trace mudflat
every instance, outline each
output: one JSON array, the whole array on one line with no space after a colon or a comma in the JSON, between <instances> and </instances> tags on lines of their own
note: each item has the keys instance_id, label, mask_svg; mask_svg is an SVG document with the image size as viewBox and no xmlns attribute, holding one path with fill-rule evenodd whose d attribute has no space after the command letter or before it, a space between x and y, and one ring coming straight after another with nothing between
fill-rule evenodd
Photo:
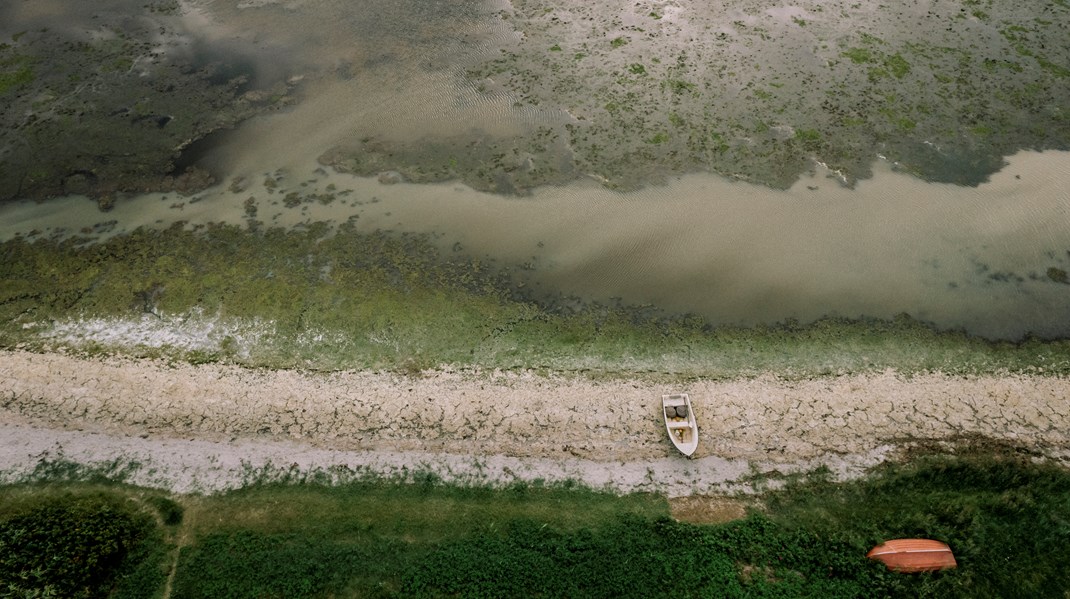
<instances>
[{"instance_id":1,"label":"mudflat","mask_svg":"<svg viewBox=\"0 0 1070 599\"><path fill-rule=\"evenodd\" d=\"M913 443L979 437L1009 443L1060 461L1070 454L1070 379L1020 374L961 377L934 373L904 377L893 371L792 380L771 375L735 380L700 380L676 385L624 379L595 380L533 373L442 369L409 376L383 372L353 371L327 373L258 369L220 364L190 364L130 358L90 358L7 350L0 355L0 421L9 468L32 467L50 447L54 458L99 460L103 448L126 444L131 459L148 444L168 448L171 465L193 477L207 454L231 454L231 467L215 463L214 470L291 464L302 469L335 467L389 471L426 465L447 470L460 464L492 465L491 480L505 472L522 479L569 477L599 486L702 492L724 488L754 469L789 471L826 465L842 473L880 461L890 452ZM703 435L693 462L675 455L660 423L657 399L663 392L690 392ZM615 477L607 473L616 468L632 473Z\"/></svg>"}]
</instances>

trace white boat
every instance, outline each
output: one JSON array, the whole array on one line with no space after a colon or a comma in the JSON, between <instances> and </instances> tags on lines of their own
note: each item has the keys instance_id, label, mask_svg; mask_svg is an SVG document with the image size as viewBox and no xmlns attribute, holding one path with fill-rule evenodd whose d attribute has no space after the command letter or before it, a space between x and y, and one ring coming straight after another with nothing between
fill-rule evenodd
<instances>
[{"instance_id":1,"label":"white boat","mask_svg":"<svg viewBox=\"0 0 1070 599\"><path fill-rule=\"evenodd\" d=\"M662 395L663 413L668 434L673 443L680 452L689 457L694 453L698 444L698 427L688 393Z\"/></svg>"}]
</instances>

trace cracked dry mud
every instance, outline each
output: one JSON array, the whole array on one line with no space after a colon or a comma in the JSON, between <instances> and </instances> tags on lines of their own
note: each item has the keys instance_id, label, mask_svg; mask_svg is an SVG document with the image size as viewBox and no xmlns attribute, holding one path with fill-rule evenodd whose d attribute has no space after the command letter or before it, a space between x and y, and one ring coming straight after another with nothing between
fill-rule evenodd
<instances>
[{"instance_id":1,"label":"cracked dry mud","mask_svg":"<svg viewBox=\"0 0 1070 599\"><path fill-rule=\"evenodd\" d=\"M658 490L678 494L724 489L751 472L794 471L826 465L843 476L877 462L895 448L918 441L978 436L1015 444L1058 460L1070 455L1070 379L1023 375L959 377L931 374L902 377L893 372L791 381L769 375L747 380L689 382L676 386L633 380L596 381L526 373L438 371L414 378L388 373L271 371L215 364L195 365L118 358L98 359L11 351L0 354L0 422L5 470L30 469L42 457L101 460L104 446L112 446L111 456L178 462L157 467L190 471L162 482L174 488L235 486L236 467L285 463L304 471L334 467L390 473L421 467L458 477L474 468L490 481L577 478L589 484L627 490ZM702 429L696 461L680 458L667 440L656 402L661 393L689 391ZM206 462L228 481L202 477Z\"/></svg>"}]
</instances>

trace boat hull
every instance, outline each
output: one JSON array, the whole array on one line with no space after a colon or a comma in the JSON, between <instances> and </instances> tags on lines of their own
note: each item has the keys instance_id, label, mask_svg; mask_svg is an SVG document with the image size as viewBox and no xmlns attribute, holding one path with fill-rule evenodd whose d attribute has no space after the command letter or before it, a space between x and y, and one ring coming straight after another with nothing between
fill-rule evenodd
<instances>
[{"instance_id":1,"label":"boat hull","mask_svg":"<svg viewBox=\"0 0 1070 599\"><path fill-rule=\"evenodd\" d=\"M690 400L687 393L662 395L662 409L667 431L673 444L680 452L689 457L696 451L698 443L698 426Z\"/></svg>"},{"instance_id":2,"label":"boat hull","mask_svg":"<svg viewBox=\"0 0 1070 599\"><path fill-rule=\"evenodd\" d=\"M939 541L923 539L898 539L885 542L873 548L867 555L870 559L874 559L882 562L891 570L905 573L934 571L955 568L957 563L949 546Z\"/></svg>"}]
</instances>

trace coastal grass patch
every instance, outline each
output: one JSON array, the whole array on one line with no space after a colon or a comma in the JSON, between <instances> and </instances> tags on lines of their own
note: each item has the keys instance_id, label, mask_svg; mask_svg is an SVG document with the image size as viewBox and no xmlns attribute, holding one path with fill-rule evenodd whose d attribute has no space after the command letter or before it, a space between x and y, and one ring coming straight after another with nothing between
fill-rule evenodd
<instances>
[{"instance_id":1,"label":"coastal grass patch","mask_svg":"<svg viewBox=\"0 0 1070 599\"><path fill-rule=\"evenodd\" d=\"M967 446L954 452L926 451L902 462L888 462L876 468L864 479L842 483L830 482L827 472L818 472L766 494L763 499L770 519L782 526L837 540L863 551L883 541L896 538L933 538L950 544L958 563L958 569L930 575L901 577L895 586L896 595L918 597L1062 597L1070 584L1070 573L1063 567L1070 542L1070 472L1062 466L1034 461L1031 456L1006 448L971 448Z\"/></svg>"},{"instance_id":2,"label":"coastal grass patch","mask_svg":"<svg viewBox=\"0 0 1070 599\"><path fill-rule=\"evenodd\" d=\"M651 495L618 496L584 489L521 484L495 488L442 485L429 480L416 485L369 481L336 487L266 484L210 497L187 497L186 538L174 579L172 597L395 597L591 596L674 596L683 590L696 595L793 597L797 596L858 597L882 585L891 576L841 542L781 526L760 514L718 526L697 526L671 521L665 499Z\"/></svg>"},{"instance_id":3,"label":"coastal grass patch","mask_svg":"<svg viewBox=\"0 0 1070 599\"><path fill-rule=\"evenodd\" d=\"M897 370L904 374L938 371L951 374L1017 373L1070 375L1070 340L993 342L952 331L937 331L905 314L892 320L827 318L810 324L791 322L749 328L714 326L694 315L669 315L654 307L616 306L528 295L516 270L489 261L441 252L428 236L360 232L347 225L334 229L322 223L295 230L269 229L255 232L229 225L212 225L195 232L178 225L164 230L140 229L99 242L14 239L0 245L0 347L48 351L61 347L87 353L114 353L200 362L220 361L259 367L335 370L358 368L392 370L413 374L445 365L490 369L532 369L641 377L732 378L775 372L790 378Z\"/></svg>"},{"instance_id":4,"label":"coastal grass patch","mask_svg":"<svg viewBox=\"0 0 1070 599\"><path fill-rule=\"evenodd\" d=\"M691 25L713 31L730 23L732 28L695 39L663 28L658 16L645 18L644 26L576 31L574 23L591 19L587 6L557 2L553 10L561 17L547 22L541 5L519 10L509 21L525 41L501 56L493 56L466 72L475 86L491 77L528 104L559 107L586 120L556 128L569 138L572 161L561 161L580 172L593 173L610 189L633 189L681 172L712 172L786 190L811 168L809 156L841 174L849 185L872 176L872 160L879 155L906 167L901 170L927 180L977 186L1004 165L1001 158L1024 148L1064 149L1068 131L1056 107L1067 92L1066 57L1051 2L947 6L930 11L922 28L889 11L860 11L861 3L845 4L824 14L747 26L714 4L688 13ZM820 144L784 143L774 124L801 126L820 134ZM877 110L880 96L904 92L920 106L901 108L893 120ZM584 54L545 52L546 47L568 37L585 50ZM977 124L993 132L979 139L963 136ZM748 52L725 52L729 43L746 45ZM725 135L728 145L710 140L714 134ZM577 61L575 57L589 55L604 60ZM669 122L674 126L671 136L662 131ZM926 151L931 142L941 153ZM1004 57L1002 67L990 57Z\"/></svg>"},{"instance_id":5,"label":"coastal grass patch","mask_svg":"<svg viewBox=\"0 0 1070 599\"><path fill-rule=\"evenodd\" d=\"M435 554L439 545L459 542L472 536L507 530L517 522L538 522L541 527L573 532L631 517L647 520L668 514L665 498L647 494L621 496L577 487L518 483L503 487L444 485L430 476L421 482L404 484L372 479L335 486L276 484L259 484L221 495L188 499L190 545L183 550L175 580L174 597L324 597L401 597L411 570Z\"/></svg>"},{"instance_id":6,"label":"coastal grass patch","mask_svg":"<svg viewBox=\"0 0 1070 599\"><path fill-rule=\"evenodd\" d=\"M1063 565L1070 534L1070 472L1062 466L1037 460L1012 448L977 442L961 444L954 449L920 448L900 462L887 462L856 481L837 482L823 469L796 478L779 490L766 491L755 498L763 506L743 519L712 526L687 525L662 518L621 520L598 530L573 535L523 522L496 534L480 534L440 546L408 576L405 591L432 596L492 596L536 591L547 596L605 596L832 597L1063 597L1070 579ZM948 543L957 557L958 569L915 575L896 574L864 556L872 547L892 538L934 538Z\"/></svg>"},{"instance_id":7,"label":"coastal grass patch","mask_svg":"<svg viewBox=\"0 0 1070 599\"><path fill-rule=\"evenodd\" d=\"M216 495L172 495L122 484L53 482L0 486L0 531L14 516L57 501L82 506L90 497L151 518L156 538L181 539L170 597L495 597L499 596L594 597L614 596L823 597L1061 597L1070 582L1063 564L1070 535L1070 472L1060 466L1035 460L1013 448L978 443L953 449L920 448L853 481L838 482L824 469L795 477L779 488L750 497L747 516L729 522L701 525L672 521L665 498L650 494L615 495L578 486L519 483L497 487L443 483L431 476L406 482L371 477L336 485L312 483L259 483ZM949 543L958 561L958 569L918 575L895 574L864 554L877 543L903 537L933 538ZM165 585L158 561L142 589L144 597L161 596ZM44 528L42 534L63 536L70 527ZM0 560L11 560L11 545L0 546ZM122 597L119 586L93 596ZM95 523L91 511L80 515Z\"/></svg>"},{"instance_id":8,"label":"coastal grass patch","mask_svg":"<svg viewBox=\"0 0 1070 599\"><path fill-rule=\"evenodd\" d=\"M417 482L401 482L373 477L337 485L273 483L256 484L223 494L195 498L187 502L191 522L189 530L197 537L222 532L253 531L259 534L294 534L339 538L375 537L417 543L432 543L464 537L476 530L498 530L517 519L536 520L557 529L572 531L615 520L628 515L646 519L669 514L668 502L663 497L651 494L632 494L624 496L590 489L577 484L548 484L520 482L502 486L446 484L430 474Z\"/></svg>"},{"instance_id":9,"label":"coastal grass patch","mask_svg":"<svg viewBox=\"0 0 1070 599\"><path fill-rule=\"evenodd\" d=\"M681 596L754 597L861 597L881 586L886 574L862 559L850 559L843 545L803 532L785 530L759 514L723 525L703 527L679 523L665 517L652 520L626 519L571 535L533 522L517 521L501 534L478 534L456 543L444 544L416 564L406 578L404 591L417 596L454 596L485 597L516 595L559 597L674 597Z\"/></svg>"}]
</instances>

